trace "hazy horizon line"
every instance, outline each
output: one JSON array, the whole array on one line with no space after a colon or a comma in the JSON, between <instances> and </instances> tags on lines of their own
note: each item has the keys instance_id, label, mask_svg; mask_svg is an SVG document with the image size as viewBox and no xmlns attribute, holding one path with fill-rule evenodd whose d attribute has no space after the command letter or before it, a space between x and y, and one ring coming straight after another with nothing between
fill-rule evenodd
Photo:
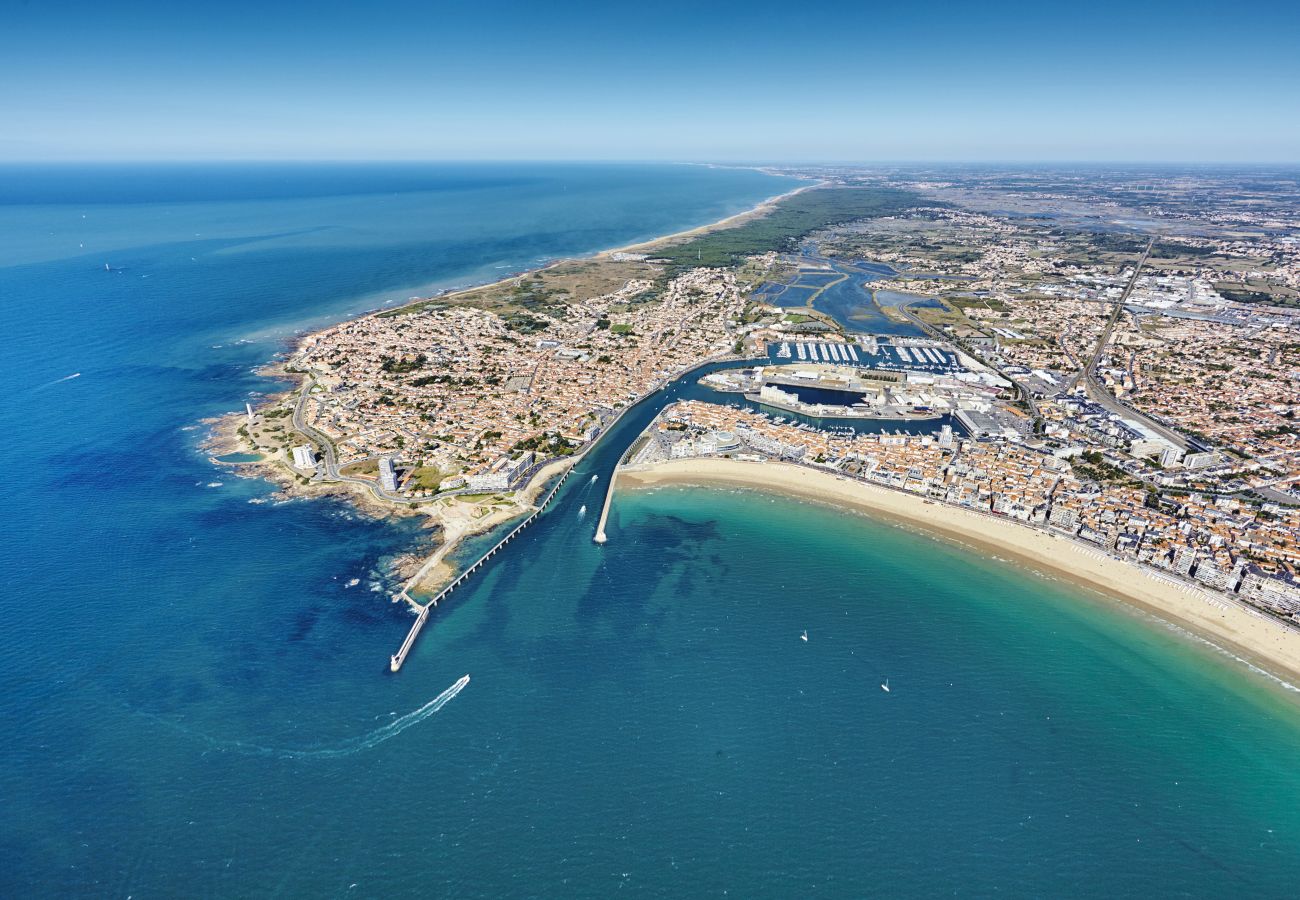
<instances>
[{"instance_id":1,"label":"hazy horizon line","mask_svg":"<svg viewBox=\"0 0 1300 900\"><path fill-rule=\"evenodd\" d=\"M567 165L687 165L711 167L756 169L781 168L969 166L974 167L1031 166L1099 167L1174 166L1213 168L1300 167L1300 160L1214 160L1155 158L1075 159L1065 158L983 159L937 158L898 159L736 161L689 158L622 158L497 157L485 158L445 157L186 157L58 158L50 159L26 158L0 159L0 166L49 167L84 165L176 165L199 164L256 165L427 165L437 164L484 165Z\"/></svg>"}]
</instances>

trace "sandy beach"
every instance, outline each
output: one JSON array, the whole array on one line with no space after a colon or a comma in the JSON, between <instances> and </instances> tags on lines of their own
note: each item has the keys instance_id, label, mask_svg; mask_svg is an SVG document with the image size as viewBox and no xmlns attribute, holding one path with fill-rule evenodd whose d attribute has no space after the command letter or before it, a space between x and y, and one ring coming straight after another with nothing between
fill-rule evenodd
<instances>
[{"instance_id":1,"label":"sandy beach","mask_svg":"<svg viewBox=\"0 0 1300 900\"><path fill-rule=\"evenodd\" d=\"M819 187L822 181L797 188L764 201L751 208L726 218L694 228L650 239L646 241L605 250L595 255L596 259L607 258L616 253L644 253L655 248L682 241L703 234L737 226L754 219L763 217L771 212L779 202L801 193Z\"/></svg>"},{"instance_id":2,"label":"sandy beach","mask_svg":"<svg viewBox=\"0 0 1300 900\"><path fill-rule=\"evenodd\" d=\"M789 464L718 459L688 459L623 470L618 477L621 489L674 484L689 484L755 488L826 503L914 525L926 531L1011 558L1023 564L1097 590L1177 624L1290 683L1300 686L1300 632L1219 594L1188 587L1141 567L1111 558L1104 551L1009 520L937 503L912 495Z\"/></svg>"}]
</instances>

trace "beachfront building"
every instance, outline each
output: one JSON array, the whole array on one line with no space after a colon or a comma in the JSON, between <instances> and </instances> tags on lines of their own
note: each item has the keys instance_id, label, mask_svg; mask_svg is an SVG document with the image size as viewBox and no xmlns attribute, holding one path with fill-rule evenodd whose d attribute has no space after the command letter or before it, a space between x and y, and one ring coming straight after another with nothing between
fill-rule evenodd
<instances>
[{"instance_id":1,"label":"beachfront building","mask_svg":"<svg viewBox=\"0 0 1300 900\"><path fill-rule=\"evenodd\" d=\"M516 457L502 456L486 470L466 476L465 485L467 489L479 491L505 491L515 489L535 461L535 454L530 451Z\"/></svg>"},{"instance_id":2,"label":"beachfront building","mask_svg":"<svg viewBox=\"0 0 1300 900\"><path fill-rule=\"evenodd\" d=\"M391 493L395 493L398 489L398 474L391 457L382 457L379 461L379 480L381 488L385 491Z\"/></svg>"},{"instance_id":3,"label":"beachfront building","mask_svg":"<svg viewBox=\"0 0 1300 900\"><path fill-rule=\"evenodd\" d=\"M1286 615L1295 615L1300 613L1300 584L1287 580L1268 577L1257 571L1247 572L1241 583L1240 593L1256 604Z\"/></svg>"},{"instance_id":4,"label":"beachfront building","mask_svg":"<svg viewBox=\"0 0 1300 900\"><path fill-rule=\"evenodd\" d=\"M300 469L307 470L315 470L317 466L317 461L314 449L309 445L302 445L293 448L292 453L294 466Z\"/></svg>"}]
</instances>

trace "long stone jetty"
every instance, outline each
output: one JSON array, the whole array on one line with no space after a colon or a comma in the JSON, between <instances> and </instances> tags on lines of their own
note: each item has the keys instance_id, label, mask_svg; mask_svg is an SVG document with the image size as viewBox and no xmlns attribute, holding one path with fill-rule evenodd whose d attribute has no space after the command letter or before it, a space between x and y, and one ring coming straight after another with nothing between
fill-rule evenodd
<instances>
[{"instance_id":1,"label":"long stone jetty","mask_svg":"<svg viewBox=\"0 0 1300 900\"><path fill-rule=\"evenodd\" d=\"M431 608L436 608L443 599L468 579L502 548L532 523L545 510L565 481L572 470L571 468L564 472L542 501L529 516L517 524L500 540L484 553L454 580L422 607L397 653L390 658L390 670L395 673L399 671L428 619Z\"/></svg>"},{"instance_id":2,"label":"long stone jetty","mask_svg":"<svg viewBox=\"0 0 1300 900\"><path fill-rule=\"evenodd\" d=\"M619 470L615 468L610 477L610 483L607 491L602 510L593 539L596 544L605 544L608 540L605 530L607 520L616 485Z\"/></svg>"}]
</instances>

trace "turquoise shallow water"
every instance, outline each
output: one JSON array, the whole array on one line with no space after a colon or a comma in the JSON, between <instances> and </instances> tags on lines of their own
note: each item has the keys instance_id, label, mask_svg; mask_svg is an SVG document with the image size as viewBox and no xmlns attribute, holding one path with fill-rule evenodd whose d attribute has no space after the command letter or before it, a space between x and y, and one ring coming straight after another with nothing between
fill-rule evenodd
<instances>
[{"instance_id":1,"label":"turquoise shallow water","mask_svg":"<svg viewBox=\"0 0 1300 900\"><path fill-rule=\"evenodd\" d=\"M1284 896L1294 884L1299 777L1287 757L1300 738L1292 700L1261 680L1240 677L1239 664L1111 602L977 556L952 545L861 517L755 492L673 488L623 496L604 569L615 583L643 584L645 595L599 617L611 629L655 644L661 664L636 670L658 717L640 716L649 743L674 720L687 735L665 738L668 771L692 768L702 795L670 817L706 847L699 876L733 893L822 891L835 895L948 893L1220 895L1233 888ZM735 875L735 859L769 880Z\"/></svg>"},{"instance_id":2,"label":"turquoise shallow water","mask_svg":"<svg viewBox=\"0 0 1300 900\"><path fill-rule=\"evenodd\" d=\"M639 207L662 210L674 229L787 188L752 173L639 169L542 171L517 171L519 197L551 210L545 233L519 234L518 216L492 213L500 173L437 170L373 193L372 174L285 183L262 199L204 200L170 187L175 206L13 202L0 208L0 223L32 261L0 268L11 402L4 410L3 460L16 477L4 496L5 642L0 657L6 739L0 746L0 885L6 894L286 896L927 896L942 893L1288 896L1298 877L1300 716L1289 693L1224 656L1114 604L897 528L758 493L671 489L619 496L605 548L590 541L612 460L665 396L631 412L567 483L551 511L438 612L399 677L385 671L410 619L377 591L383 559L420 542L413 529L358 520L341 503L264 503L267 486L228 477L195 451L195 417L235 407L262 384L248 370L278 347L268 336L413 285L461 280L509 255L502 246L586 249L587 213L608 218L598 246L639 237ZM352 211L339 245L255 247L257 237L300 227L337 201ZM429 225L477 209L503 241L434 251ZM111 218L114 273L64 246L82 216ZM401 235L383 237L391 196L431 211ZM192 242L195 221L226 222L220 248ZM165 225L182 209L184 232Z\"/></svg>"}]
</instances>

